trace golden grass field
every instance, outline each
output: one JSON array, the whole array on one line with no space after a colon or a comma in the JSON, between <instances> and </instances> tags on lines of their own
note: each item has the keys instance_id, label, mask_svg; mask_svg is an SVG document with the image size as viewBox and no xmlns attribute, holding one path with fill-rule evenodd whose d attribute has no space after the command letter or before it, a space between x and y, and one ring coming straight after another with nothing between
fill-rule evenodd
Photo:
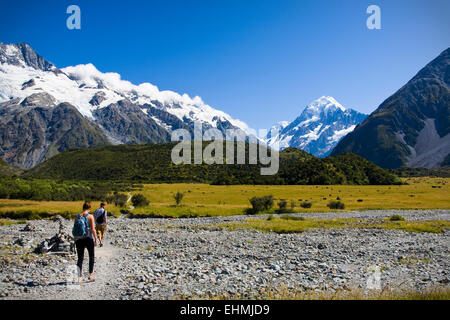
<instances>
[{"instance_id":1,"label":"golden grass field","mask_svg":"<svg viewBox=\"0 0 450 320\"><path fill-rule=\"evenodd\" d=\"M206 184L153 184L145 185L143 190L134 192L144 194L150 202L150 206L133 209L133 214L149 214L178 217L183 216L218 216L243 214L245 209L250 207L249 199L254 196L274 195L275 205L281 199L287 200L289 208L292 200L296 205L294 212L324 212L335 211L328 208L327 205L330 200L335 200L339 196L344 204L346 211L359 210L394 209L450 209L450 178L406 178L407 185L393 186L344 186L340 185L326 186L255 186L251 185L227 186L213 186ZM70 213L74 214L80 211L83 202L34 201L20 200L0 199L0 213L28 211L52 214ZM177 191L185 194L180 206L176 206L173 196ZM308 209L301 208L299 204L306 200L312 203L312 207ZM120 213L120 209L111 204L107 209L116 215ZM93 209L98 208L99 202L92 202Z\"/></svg>"},{"instance_id":2,"label":"golden grass field","mask_svg":"<svg viewBox=\"0 0 450 320\"><path fill-rule=\"evenodd\" d=\"M223 223L218 226L228 230L247 229L251 229L266 232L273 232L281 234L286 233L300 233L312 229L346 229L351 228L374 229L383 229L396 230L422 233L420 232L441 233L446 229L450 227L450 221L431 220L423 221L391 221L388 219L378 219L375 221L371 220L349 219L297 219L298 215L293 217L284 214L281 218L271 216L267 219L248 219L243 222Z\"/></svg>"},{"instance_id":3,"label":"golden grass field","mask_svg":"<svg viewBox=\"0 0 450 320\"><path fill-rule=\"evenodd\" d=\"M279 287L275 288L271 287L265 288L261 288L257 294L238 294L234 295L226 294L214 296L182 296L178 298L182 300L190 299L195 300L245 300L249 299L256 300L450 300L450 288L437 286L425 290L403 289L393 289L385 288L381 290L373 290L367 292L359 288L355 288L344 290L333 291L323 290L301 290L289 289L285 287Z\"/></svg>"}]
</instances>

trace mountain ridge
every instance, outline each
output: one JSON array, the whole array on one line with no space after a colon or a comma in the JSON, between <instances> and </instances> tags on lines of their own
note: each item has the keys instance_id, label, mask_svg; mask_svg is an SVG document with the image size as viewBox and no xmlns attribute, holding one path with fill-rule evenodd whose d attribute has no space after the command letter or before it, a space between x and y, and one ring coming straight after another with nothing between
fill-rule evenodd
<instances>
[{"instance_id":1,"label":"mountain ridge","mask_svg":"<svg viewBox=\"0 0 450 320\"><path fill-rule=\"evenodd\" d=\"M448 48L418 72L414 77L387 99L362 123L351 133L342 139L333 151L332 155L350 152L360 155L380 166L386 168L398 168L404 166L415 166L429 168L439 167L443 163L450 152L450 48Z\"/></svg>"},{"instance_id":2,"label":"mountain ridge","mask_svg":"<svg viewBox=\"0 0 450 320\"><path fill-rule=\"evenodd\" d=\"M182 129L193 131L195 121L202 123L204 130L216 128L223 133L228 129L238 130L250 135L251 129L243 122L233 118L224 112L213 108L205 103L197 96L192 98L185 94L181 95L172 91L161 91L155 86L149 83L135 85L128 81L122 79L118 73L102 73L91 64L72 66L59 69L37 53L27 43L13 44L0 44L0 113L3 117L0 121L0 156L10 164L28 168L32 167L51 156L68 148L90 147L111 144L136 144L169 142L171 130ZM67 119L60 113L60 120L67 125L76 117L82 124L79 138L84 135L85 139L72 139L72 142L59 145L59 140L47 143L50 124L44 123L49 119L36 116L42 108L50 109L58 106L62 103L74 107ZM21 123L31 124L32 130L19 131L19 125L10 120L20 114Z\"/></svg>"},{"instance_id":3,"label":"mountain ridge","mask_svg":"<svg viewBox=\"0 0 450 320\"><path fill-rule=\"evenodd\" d=\"M352 109L344 107L332 97L328 96L322 96L312 102L304 108L300 115L293 121L289 123L283 122L284 126L276 125L270 129L266 137L268 145L272 147L278 144L280 149L288 147L294 147L299 148L320 157L326 157L342 137L355 128L357 124L361 123L367 116ZM278 129L282 130L276 134Z\"/></svg>"}]
</instances>

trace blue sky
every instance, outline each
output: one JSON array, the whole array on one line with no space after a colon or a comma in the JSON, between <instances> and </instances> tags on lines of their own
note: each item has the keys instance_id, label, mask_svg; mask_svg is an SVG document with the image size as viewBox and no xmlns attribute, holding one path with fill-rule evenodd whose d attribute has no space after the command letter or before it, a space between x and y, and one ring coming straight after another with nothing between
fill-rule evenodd
<instances>
[{"instance_id":1,"label":"blue sky","mask_svg":"<svg viewBox=\"0 0 450 320\"><path fill-rule=\"evenodd\" d=\"M373 1L358 0L270 1L234 0L220 1L172 0L150 1L42 0L38 1L2 0L0 4L0 41L6 43L27 42L40 54L59 67L92 62L101 72L119 72L123 79L136 83L150 82L162 89L201 96L206 103L248 123L253 129L266 128L281 120L293 120L309 102L323 95L333 96L346 107L369 113L410 79L424 66L450 45L450 0L406 0ZM76 3L81 9L81 30L67 30L66 25L66 7ZM381 30L368 30L366 8L374 3L381 8Z\"/></svg>"}]
</instances>

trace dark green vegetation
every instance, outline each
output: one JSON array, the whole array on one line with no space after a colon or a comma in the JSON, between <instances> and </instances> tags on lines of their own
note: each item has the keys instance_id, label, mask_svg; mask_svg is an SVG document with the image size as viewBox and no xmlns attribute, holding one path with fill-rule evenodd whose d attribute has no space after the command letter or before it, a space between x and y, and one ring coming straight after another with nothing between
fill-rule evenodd
<instances>
[{"instance_id":1,"label":"dark green vegetation","mask_svg":"<svg viewBox=\"0 0 450 320\"><path fill-rule=\"evenodd\" d=\"M7 177L16 176L21 174L22 170L16 167L13 167L8 164L3 160L0 157L0 177Z\"/></svg>"},{"instance_id":2,"label":"dark green vegetation","mask_svg":"<svg viewBox=\"0 0 450 320\"><path fill-rule=\"evenodd\" d=\"M0 179L0 199L16 199L44 201L66 201L89 200L97 200L104 201L111 192L122 190L133 190L133 188L139 186L132 186L127 183L95 182L71 181L60 181L40 179L1 178Z\"/></svg>"},{"instance_id":3,"label":"dark green vegetation","mask_svg":"<svg viewBox=\"0 0 450 320\"><path fill-rule=\"evenodd\" d=\"M174 165L171 160L171 152L176 143L166 143L149 145L129 145L109 146L97 148L71 150L57 155L25 173L26 177L69 180L120 181L130 181L150 183L209 183L217 185L257 184L278 185L324 185L339 184L362 185L378 185L401 184L400 180L394 175L376 166L372 163L356 155L346 154L323 159L317 158L299 149L289 148L280 152L280 168L278 174L271 176L261 176L260 171L261 165L248 165L248 158L249 144L245 144L247 164L207 165L208 164ZM211 142L203 142L204 149Z\"/></svg>"},{"instance_id":4,"label":"dark green vegetation","mask_svg":"<svg viewBox=\"0 0 450 320\"><path fill-rule=\"evenodd\" d=\"M287 201L283 199L281 199L277 204L279 208L277 211L277 213L285 213L290 212L287 207Z\"/></svg>"},{"instance_id":5,"label":"dark green vegetation","mask_svg":"<svg viewBox=\"0 0 450 320\"><path fill-rule=\"evenodd\" d=\"M432 124L440 138L450 133L450 47L424 68L404 86L380 105L378 109L374 112L361 124L356 127L354 131L344 137L334 149L331 155L336 155L348 152L357 154L384 168L397 168L407 165L411 153L410 147L415 148L420 131L426 126L424 120L433 119ZM429 152L426 156L427 161L414 166L433 167L448 164L450 160L449 155ZM424 146L415 150L419 155ZM446 145L447 151L450 146Z\"/></svg>"},{"instance_id":6,"label":"dark green vegetation","mask_svg":"<svg viewBox=\"0 0 450 320\"><path fill-rule=\"evenodd\" d=\"M273 207L274 203L274 199L272 195L266 195L268 196L258 197L253 197L249 200L252 206L252 208L248 208L246 211L247 214L257 214L261 212L270 210Z\"/></svg>"},{"instance_id":7,"label":"dark green vegetation","mask_svg":"<svg viewBox=\"0 0 450 320\"><path fill-rule=\"evenodd\" d=\"M112 195L107 196L105 199L108 204L113 204L118 207L124 207L127 202L128 198L129 197L125 194L115 191Z\"/></svg>"},{"instance_id":8,"label":"dark green vegetation","mask_svg":"<svg viewBox=\"0 0 450 320\"><path fill-rule=\"evenodd\" d=\"M149 205L150 203L144 195L140 194L137 194L133 196L131 200L134 207L144 207Z\"/></svg>"},{"instance_id":9,"label":"dark green vegetation","mask_svg":"<svg viewBox=\"0 0 450 320\"><path fill-rule=\"evenodd\" d=\"M177 206L180 205L182 200L184 196L184 193L178 192L175 194L174 195L174 199L176 203Z\"/></svg>"},{"instance_id":10,"label":"dark green vegetation","mask_svg":"<svg viewBox=\"0 0 450 320\"><path fill-rule=\"evenodd\" d=\"M337 209L341 210L345 209L345 204L340 201L331 201L326 205L331 209Z\"/></svg>"},{"instance_id":11,"label":"dark green vegetation","mask_svg":"<svg viewBox=\"0 0 450 320\"><path fill-rule=\"evenodd\" d=\"M39 212L31 210L22 210L18 211L12 211L0 212L0 219L6 219L15 221L20 220L33 220L50 219L55 217L55 214L53 213L42 211L44 212ZM67 211L62 211L57 214L61 216L66 219L73 219L77 214Z\"/></svg>"},{"instance_id":12,"label":"dark green vegetation","mask_svg":"<svg viewBox=\"0 0 450 320\"><path fill-rule=\"evenodd\" d=\"M389 217L389 221L405 221L405 218L401 217L403 216L397 215L391 215L393 216Z\"/></svg>"},{"instance_id":13,"label":"dark green vegetation","mask_svg":"<svg viewBox=\"0 0 450 320\"><path fill-rule=\"evenodd\" d=\"M305 201L303 202L299 205L303 208L310 208L312 207L312 203L308 201Z\"/></svg>"},{"instance_id":14,"label":"dark green vegetation","mask_svg":"<svg viewBox=\"0 0 450 320\"><path fill-rule=\"evenodd\" d=\"M401 167L403 168L395 169L391 169L388 171L400 177L431 177L446 178L450 178L450 167L439 168L433 169L421 168L417 168Z\"/></svg>"}]
</instances>

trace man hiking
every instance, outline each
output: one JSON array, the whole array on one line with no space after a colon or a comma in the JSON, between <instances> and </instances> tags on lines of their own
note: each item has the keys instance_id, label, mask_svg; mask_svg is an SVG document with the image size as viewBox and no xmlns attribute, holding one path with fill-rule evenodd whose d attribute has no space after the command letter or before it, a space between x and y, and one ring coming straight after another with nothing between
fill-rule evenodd
<instances>
[{"instance_id":1,"label":"man hiking","mask_svg":"<svg viewBox=\"0 0 450 320\"><path fill-rule=\"evenodd\" d=\"M93 273L94 267L94 248L97 244L97 239L95 231L95 225L94 218L89 212L92 206L87 202L84 202L82 210L84 211L76 216L75 220L74 225L72 232L75 242L78 258L77 262L79 277L79 282L82 282L82 270L84 255L85 248L87 248L89 256L89 280L94 281Z\"/></svg>"},{"instance_id":2,"label":"man hiking","mask_svg":"<svg viewBox=\"0 0 450 320\"><path fill-rule=\"evenodd\" d=\"M105 203L100 203L100 208L95 211L94 216L96 226L96 230L98 238L100 243L100 247L104 246L103 245L103 240L107 222L107 212L105 209Z\"/></svg>"}]
</instances>

